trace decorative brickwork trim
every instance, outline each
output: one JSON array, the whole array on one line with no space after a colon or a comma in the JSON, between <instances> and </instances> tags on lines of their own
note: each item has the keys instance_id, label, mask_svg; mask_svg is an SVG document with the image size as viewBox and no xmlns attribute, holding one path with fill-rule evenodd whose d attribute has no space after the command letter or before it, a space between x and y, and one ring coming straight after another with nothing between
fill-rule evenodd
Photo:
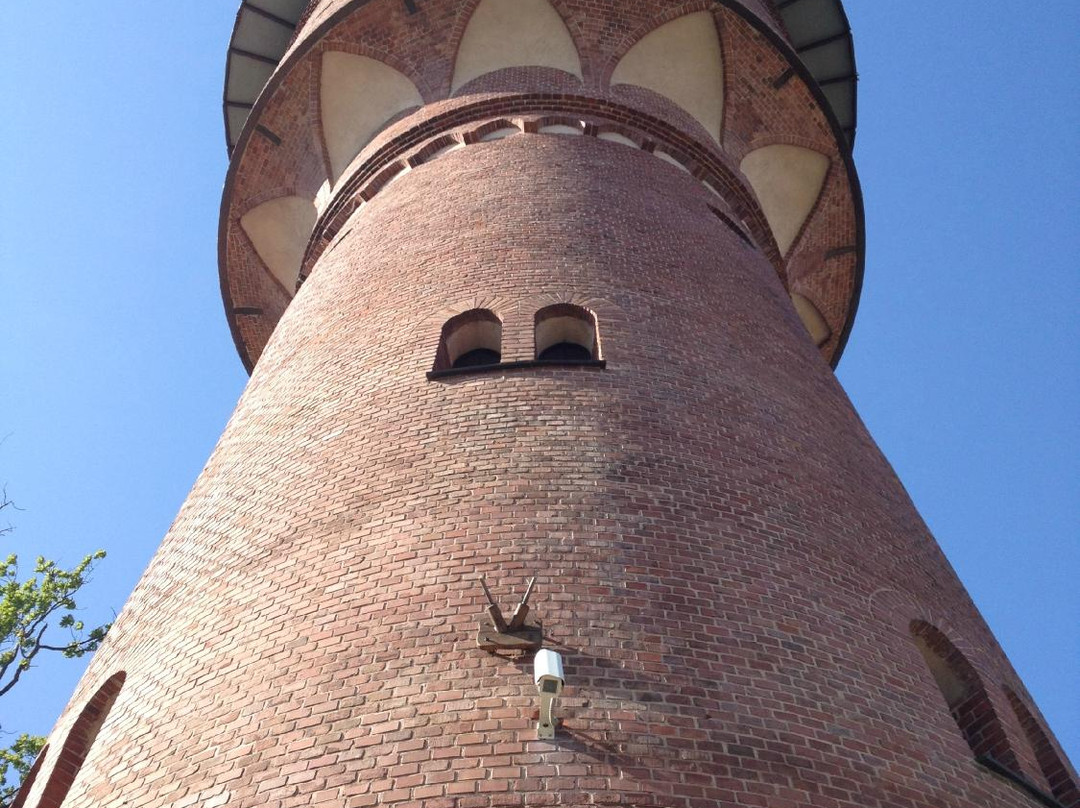
<instances>
[{"instance_id":1,"label":"decorative brickwork trim","mask_svg":"<svg viewBox=\"0 0 1080 808\"><path fill-rule=\"evenodd\" d=\"M1075 781L1074 777L1042 728L1039 722L1014 691L1006 687L1004 690L1011 707L1028 739L1040 768L1058 804L1064 808L1077 808L1080 804L1080 792Z\"/></svg>"},{"instance_id":2,"label":"decorative brickwork trim","mask_svg":"<svg viewBox=\"0 0 1080 808\"><path fill-rule=\"evenodd\" d=\"M8 808L22 808L31 790L44 761L45 761L49 748L47 743L42 749L32 765L28 773L14 799Z\"/></svg>"},{"instance_id":3,"label":"decorative brickwork trim","mask_svg":"<svg viewBox=\"0 0 1080 808\"><path fill-rule=\"evenodd\" d=\"M733 232L749 247L756 249L752 240L746 232L731 218L714 205L709 205L709 208L718 219Z\"/></svg>"},{"instance_id":4,"label":"decorative brickwork trim","mask_svg":"<svg viewBox=\"0 0 1080 808\"><path fill-rule=\"evenodd\" d=\"M975 757L990 757L1012 770L1019 772L1021 768L980 676L967 659L939 629L923 621L912 621L910 632L923 653L953 717Z\"/></svg>"},{"instance_id":5,"label":"decorative brickwork trim","mask_svg":"<svg viewBox=\"0 0 1080 808\"><path fill-rule=\"evenodd\" d=\"M408 159L408 164L414 168L436 158L442 154L465 145L461 139L452 135L437 138L426 145Z\"/></svg>"},{"instance_id":6,"label":"decorative brickwork trim","mask_svg":"<svg viewBox=\"0 0 1080 808\"><path fill-rule=\"evenodd\" d=\"M544 120L555 114L592 124L591 132L638 130L625 135L650 152L660 143L666 153L680 160L694 176L724 192L735 213L748 227L783 279L784 264L767 221L756 200L731 168L695 140L663 121L633 109L602 99L544 94L501 95L464 105L428 119L385 144L367 159L353 175L343 180L340 189L315 226L301 269L301 279L308 276L326 246L356 210L356 198L370 199L375 195L367 186L378 183L389 163L407 159L411 152L423 149L432 137L444 137L452 130L486 118L491 118L463 136L467 143L479 142L484 135L502 128L526 128L514 118L522 116Z\"/></svg>"},{"instance_id":7,"label":"decorative brickwork trim","mask_svg":"<svg viewBox=\"0 0 1080 808\"><path fill-rule=\"evenodd\" d=\"M60 808L82 766L124 683L126 675L123 671L110 677L90 699L70 729L36 808Z\"/></svg>"}]
</instances>

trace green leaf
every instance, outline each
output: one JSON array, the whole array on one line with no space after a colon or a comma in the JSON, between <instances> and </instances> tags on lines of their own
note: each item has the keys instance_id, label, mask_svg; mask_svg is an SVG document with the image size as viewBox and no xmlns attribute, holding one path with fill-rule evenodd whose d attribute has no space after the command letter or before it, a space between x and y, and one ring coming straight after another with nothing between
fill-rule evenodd
<instances>
[{"instance_id":1,"label":"green leaf","mask_svg":"<svg viewBox=\"0 0 1080 808\"><path fill-rule=\"evenodd\" d=\"M21 783L26 776L45 743L46 739L41 736L33 736L26 734L21 734L11 746L5 749L0 749L0 804L7 805L12 801Z\"/></svg>"}]
</instances>

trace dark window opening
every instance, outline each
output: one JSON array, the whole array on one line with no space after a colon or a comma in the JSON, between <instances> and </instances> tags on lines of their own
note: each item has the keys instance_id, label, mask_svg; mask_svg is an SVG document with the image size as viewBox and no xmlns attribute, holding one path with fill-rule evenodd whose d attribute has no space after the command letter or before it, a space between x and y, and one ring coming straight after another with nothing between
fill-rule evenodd
<instances>
[{"instance_id":1,"label":"dark window opening","mask_svg":"<svg viewBox=\"0 0 1080 808\"><path fill-rule=\"evenodd\" d=\"M451 367L455 369L484 366L497 364L500 362L501 356L499 352L486 348L478 348L469 351L458 357L453 363Z\"/></svg>"},{"instance_id":2,"label":"dark window opening","mask_svg":"<svg viewBox=\"0 0 1080 808\"><path fill-rule=\"evenodd\" d=\"M559 342L545 349L539 354L538 359L545 361L587 361L593 359L592 353L585 347L576 343L570 342Z\"/></svg>"}]
</instances>

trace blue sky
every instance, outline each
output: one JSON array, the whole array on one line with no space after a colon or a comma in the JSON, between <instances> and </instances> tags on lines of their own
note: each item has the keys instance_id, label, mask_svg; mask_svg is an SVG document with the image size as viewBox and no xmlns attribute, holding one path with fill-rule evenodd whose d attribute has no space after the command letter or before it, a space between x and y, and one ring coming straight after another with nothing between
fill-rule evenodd
<instances>
[{"instance_id":1,"label":"blue sky","mask_svg":"<svg viewBox=\"0 0 1080 808\"><path fill-rule=\"evenodd\" d=\"M866 278L859 315L838 375L1072 759L1080 762L1080 536L1080 345L1078 237L1080 6L1073 0L849 2L861 78L856 156L866 200L868 243ZM227 3L160 4L115 0L108 4L11 4L0 44L5 115L0 127L0 339L0 479L24 510L12 516L18 530L0 551L59 558L70 564L99 546L110 552L86 594L88 620L118 612L209 454L246 381L224 318L216 279L216 222L226 163L220 104L225 52L236 8ZM4 729L47 733L82 672L79 662L46 664L0 704Z\"/></svg>"}]
</instances>

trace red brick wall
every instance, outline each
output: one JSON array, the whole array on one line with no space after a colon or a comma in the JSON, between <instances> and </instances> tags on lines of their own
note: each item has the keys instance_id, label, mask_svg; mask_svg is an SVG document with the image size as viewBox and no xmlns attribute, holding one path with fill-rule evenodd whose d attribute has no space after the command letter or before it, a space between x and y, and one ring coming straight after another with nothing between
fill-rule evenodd
<instances>
[{"instance_id":1,"label":"red brick wall","mask_svg":"<svg viewBox=\"0 0 1080 808\"><path fill-rule=\"evenodd\" d=\"M325 253L272 337L230 424L153 563L88 672L52 742L58 749L71 717L104 678L122 668L128 677L64 808L151 806L423 806L427 808L597 804L662 807L1015 808L1029 798L976 764L908 630L912 619L934 623L978 672L1014 745L1023 735L1000 685L1020 688L1013 672L797 319L772 265L709 211L707 194L693 178L643 152L591 138L524 134L447 154L383 188ZM596 312L607 368L526 368L428 382L443 322L457 312L484 306L503 318L504 361L529 358L534 311L560 301ZM494 657L474 647L485 604L479 573L508 607L531 574L539 577L533 604L551 646L565 657L567 684L556 742L537 742L531 660Z\"/></svg>"}]
</instances>

